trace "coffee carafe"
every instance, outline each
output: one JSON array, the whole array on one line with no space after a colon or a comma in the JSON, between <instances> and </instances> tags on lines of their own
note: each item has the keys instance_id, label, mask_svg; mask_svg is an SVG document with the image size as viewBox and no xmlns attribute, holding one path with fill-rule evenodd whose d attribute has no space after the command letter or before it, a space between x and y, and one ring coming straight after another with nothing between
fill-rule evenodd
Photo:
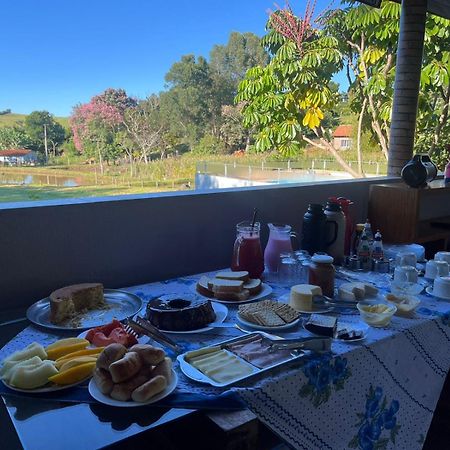
<instances>
[{"instance_id":1,"label":"coffee carafe","mask_svg":"<svg viewBox=\"0 0 450 450\"><path fill-rule=\"evenodd\" d=\"M327 221L327 217L321 204L310 204L307 211L304 215L301 236L301 248L307 251L312 255L318 252L325 252L328 246L332 244L337 239L338 225L334 220Z\"/></svg>"},{"instance_id":2,"label":"coffee carafe","mask_svg":"<svg viewBox=\"0 0 450 450\"><path fill-rule=\"evenodd\" d=\"M333 241L326 247L326 253L333 257L335 262L341 265L344 259L345 251L346 229L346 218L341 206L336 200L330 198L327 203L324 212L328 222L336 223L337 230L332 230L328 227L326 241Z\"/></svg>"}]
</instances>

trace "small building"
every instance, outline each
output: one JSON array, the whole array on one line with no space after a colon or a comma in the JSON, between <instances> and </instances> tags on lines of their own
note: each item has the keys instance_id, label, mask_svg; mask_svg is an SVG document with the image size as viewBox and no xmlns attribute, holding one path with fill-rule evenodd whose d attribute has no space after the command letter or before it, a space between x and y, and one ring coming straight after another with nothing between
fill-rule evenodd
<instances>
[{"instance_id":1,"label":"small building","mask_svg":"<svg viewBox=\"0 0 450 450\"><path fill-rule=\"evenodd\" d=\"M333 133L333 143L335 148L340 150L344 150L348 149L352 147L352 140L351 136L352 130L352 125L339 125Z\"/></svg>"},{"instance_id":2,"label":"small building","mask_svg":"<svg viewBox=\"0 0 450 450\"><path fill-rule=\"evenodd\" d=\"M38 159L36 152L28 149L9 149L0 151L0 163L4 164L13 165L34 165L37 163Z\"/></svg>"}]
</instances>

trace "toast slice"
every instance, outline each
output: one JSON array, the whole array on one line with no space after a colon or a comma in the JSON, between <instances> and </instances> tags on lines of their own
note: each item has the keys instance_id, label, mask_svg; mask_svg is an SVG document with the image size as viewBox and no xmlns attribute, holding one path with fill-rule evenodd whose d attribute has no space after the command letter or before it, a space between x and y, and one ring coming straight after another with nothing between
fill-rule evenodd
<instances>
[{"instance_id":1,"label":"toast slice","mask_svg":"<svg viewBox=\"0 0 450 450\"><path fill-rule=\"evenodd\" d=\"M218 291L214 292L214 297L220 300L235 301L243 301L247 300L250 296L250 292L246 289L241 290L243 291L237 293L235 292L228 292Z\"/></svg>"},{"instance_id":2,"label":"toast slice","mask_svg":"<svg viewBox=\"0 0 450 450\"><path fill-rule=\"evenodd\" d=\"M208 289L214 292L214 293L218 291L223 292L227 292L238 293L242 291L244 282L241 280L233 280L213 278L208 281Z\"/></svg>"},{"instance_id":3,"label":"toast slice","mask_svg":"<svg viewBox=\"0 0 450 450\"><path fill-rule=\"evenodd\" d=\"M214 293L208 288L208 284L209 278L206 276L202 276L198 282L197 283L196 288L197 292L204 296L211 298L215 297L214 296Z\"/></svg>"},{"instance_id":4,"label":"toast slice","mask_svg":"<svg viewBox=\"0 0 450 450\"><path fill-rule=\"evenodd\" d=\"M231 280L241 280L245 282L249 280L249 272L247 271L221 271L223 272L218 272L215 277L217 278Z\"/></svg>"},{"instance_id":5,"label":"toast slice","mask_svg":"<svg viewBox=\"0 0 450 450\"><path fill-rule=\"evenodd\" d=\"M248 281L244 283L243 287L244 289L248 289L250 291L250 295L256 295L260 293L262 289L262 283L260 279L249 279Z\"/></svg>"}]
</instances>

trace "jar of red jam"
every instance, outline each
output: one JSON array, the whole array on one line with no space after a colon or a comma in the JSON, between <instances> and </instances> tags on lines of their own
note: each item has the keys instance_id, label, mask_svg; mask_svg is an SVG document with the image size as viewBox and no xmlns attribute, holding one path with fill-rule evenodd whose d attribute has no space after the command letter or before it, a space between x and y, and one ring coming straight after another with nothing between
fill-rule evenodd
<instances>
[{"instance_id":1,"label":"jar of red jam","mask_svg":"<svg viewBox=\"0 0 450 450\"><path fill-rule=\"evenodd\" d=\"M309 284L321 287L324 296L331 297L331 299L334 295L335 277L335 269L333 265L334 258L326 254L314 254L311 259L311 262L309 268Z\"/></svg>"}]
</instances>

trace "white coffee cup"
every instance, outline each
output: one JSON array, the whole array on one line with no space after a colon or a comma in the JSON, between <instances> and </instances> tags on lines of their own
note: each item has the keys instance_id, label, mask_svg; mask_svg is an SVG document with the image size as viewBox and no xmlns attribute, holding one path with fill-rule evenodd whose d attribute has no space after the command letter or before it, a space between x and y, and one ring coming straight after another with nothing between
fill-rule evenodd
<instances>
[{"instance_id":1,"label":"white coffee cup","mask_svg":"<svg viewBox=\"0 0 450 450\"><path fill-rule=\"evenodd\" d=\"M394 281L398 283L417 283L418 279L418 273L415 267L410 265L407 265L403 266L397 266L394 271Z\"/></svg>"},{"instance_id":2,"label":"white coffee cup","mask_svg":"<svg viewBox=\"0 0 450 450\"><path fill-rule=\"evenodd\" d=\"M437 277L434 281L433 291L433 295L450 300L450 276L445 276L447 277Z\"/></svg>"},{"instance_id":3,"label":"white coffee cup","mask_svg":"<svg viewBox=\"0 0 450 450\"><path fill-rule=\"evenodd\" d=\"M430 260L426 263L425 270L425 278L432 280L439 276L443 277L449 275L449 265L446 261L434 260Z\"/></svg>"},{"instance_id":4,"label":"white coffee cup","mask_svg":"<svg viewBox=\"0 0 450 450\"><path fill-rule=\"evenodd\" d=\"M396 255L396 266L411 266L416 267L417 261L417 257L415 253L411 252L401 252Z\"/></svg>"},{"instance_id":5,"label":"white coffee cup","mask_svg":"<svg viewBox=\"0 0 450 450\"><path fill-rule=\"evenodd\" d=\"M446 261L449 265L450 263L450 252L441 251L436 253L434 259L437 261Z\"/></svg>"}]
</instances>

